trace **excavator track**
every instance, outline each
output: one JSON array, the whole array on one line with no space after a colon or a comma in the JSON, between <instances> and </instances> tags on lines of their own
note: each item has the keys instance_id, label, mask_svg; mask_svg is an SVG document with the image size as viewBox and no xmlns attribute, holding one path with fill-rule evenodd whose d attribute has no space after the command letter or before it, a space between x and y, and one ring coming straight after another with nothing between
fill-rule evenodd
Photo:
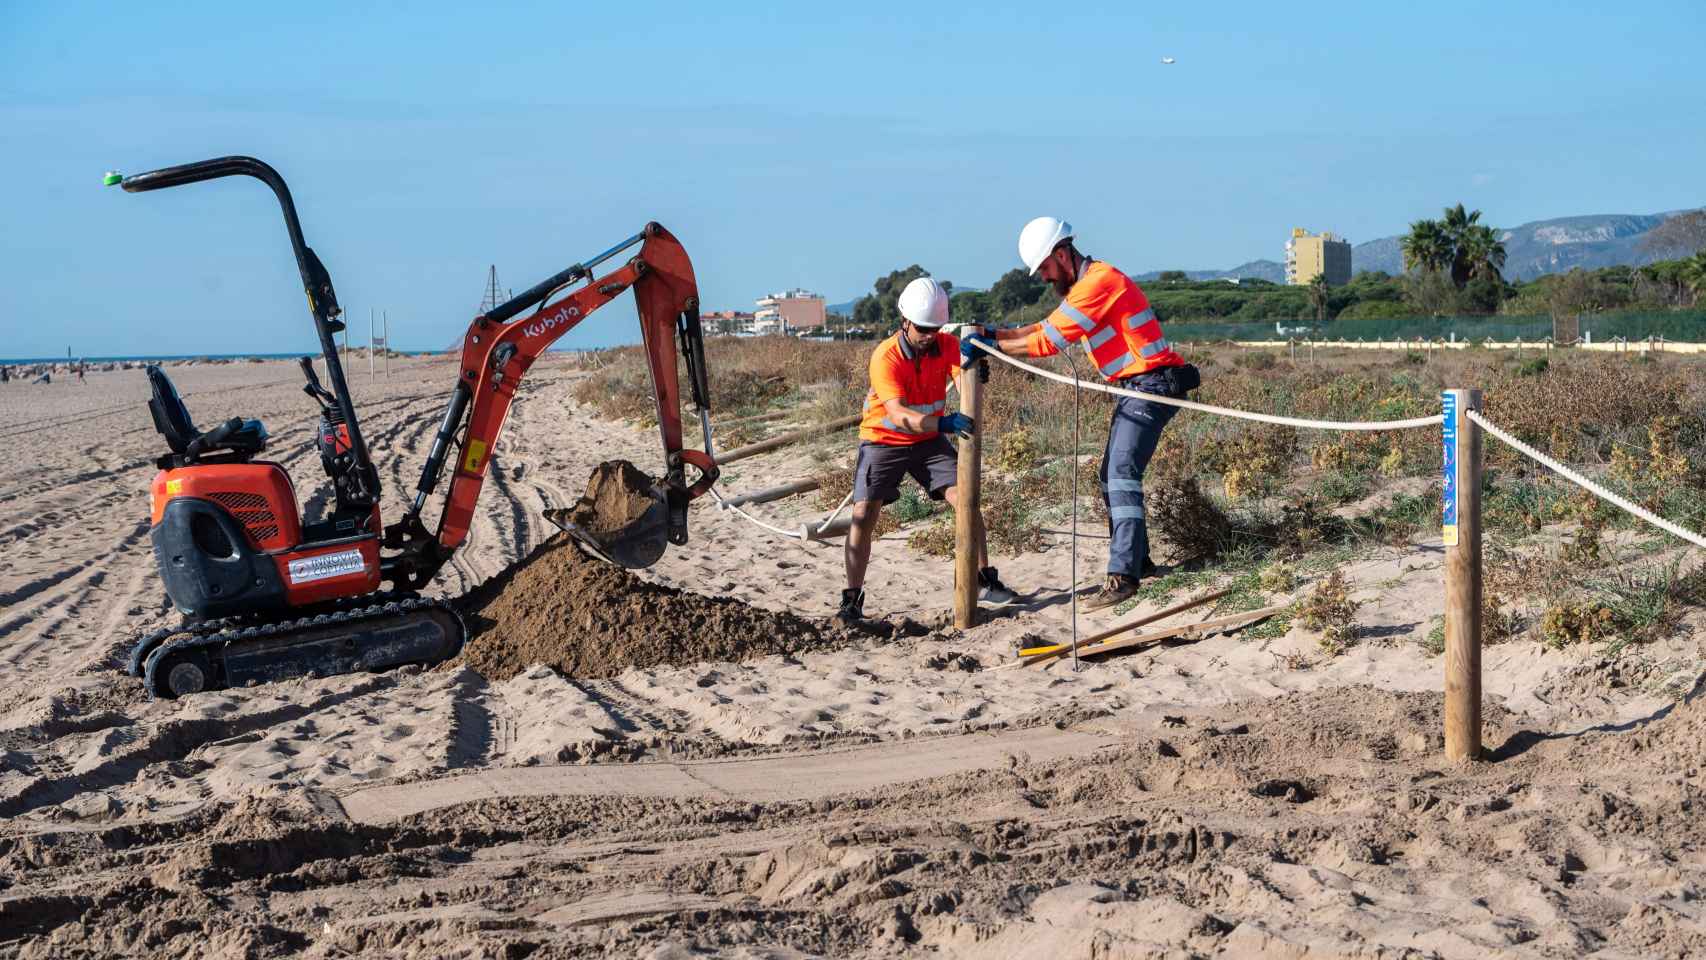
<instances>
[{"instance_id":1,"label":"excavator track","mask_svg":"<svg viewBox=\"0 0 1706 960\"><path fill-rule=\"evenodd\" d=\"M354 599L354 606L288 619L260 623L250 618L230 618L157 631L139 640L130 657L129 672L141 677L152 698L168 699L197 692L303 677L378 671L413 663L431 664L453 657L460 651L467 631L461 617L448 601L408 596L377 596Z\"/></svg>"}]
</instances>

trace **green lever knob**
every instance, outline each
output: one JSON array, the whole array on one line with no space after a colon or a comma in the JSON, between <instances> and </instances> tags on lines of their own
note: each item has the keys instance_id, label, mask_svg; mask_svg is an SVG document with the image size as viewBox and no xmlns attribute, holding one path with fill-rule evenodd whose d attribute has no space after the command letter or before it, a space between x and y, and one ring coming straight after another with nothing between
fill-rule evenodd
<instances>
[{"instance_id":1,"label":"green lever knob","mask_svg":"<svg viewBox=\"0 0 1706 960\"><path fill-rule=\"evenodd\" d=\"M108 186L120 184L123 179L123 175L116 171L109 171L104 175L103 184Z\"/></svg>"}]
</instances>

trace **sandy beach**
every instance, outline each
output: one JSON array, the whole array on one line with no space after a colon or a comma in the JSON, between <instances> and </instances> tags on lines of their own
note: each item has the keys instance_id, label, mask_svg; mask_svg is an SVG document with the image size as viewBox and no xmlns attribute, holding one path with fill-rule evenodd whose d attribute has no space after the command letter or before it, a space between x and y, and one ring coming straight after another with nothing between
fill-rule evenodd
<instances>
[{"instance_id":1,"label":"sandy beach","mask_svg":"<svg viewBox=\"0 0 1706 960\"><path fill-rule=\"evenodd\" d=\"M665 610L690 609L727 658L684 655L660 639L654 656L618 615L583 625L638 666L578 673L505 639L450 664L150 700L121 666L135 638L174 622L150 555L147 486L163 444L148 418L146 378L134 370L0 386L0 429L13 449L0 470L0 957L178 956L1119 957L1683 957L1706 951L1706 835L1698 825L1706 659L1693 628L1614 661L1514 641L1485 649L1487 760L1454 766L1441 753L1441 663L1417 642L1440 609L1443 553L1437 535L1359 557L1342 570L1358 600L1363 643L1328 659L1302 626L1261 641L1233 632L1082 664L1008 669L1018 646L1070 636L1070 539L1051 533L1043 551L994 558L1010 585L1042 597L964 633L948 629L953 565L909 550L904 532L877 543L866 612L900 628L888 637L828 627L843 579L841 545L773 537L706 501L691 512L691 541L642 574ZM554 355L533 368L512 410L469 541L427 593L459 598L531 556L515 580L581 617L599 601L569 595L580 563L541 511L571 504L596 463L618 456L657 469L656 430L601 420L571 398L579 367ZM235 414L264 420L311 518L329 498L312 443L313 410L294 364L271 360L168 367L202 426ZM455 369L442 359L393 360L391 378L350 377L394 519L416 480ZM854 439L843 434L730 466L720 484L731 495L812 474L825 457L850 461ZM799 498L754 509L787 529L824 514ZM1101 569L1102 541L1078 544L1082 581ZM1161 606L1081 617L1090 632ZM765 637L726 636L736 623L761 623Z\"/></svg>"}]
</instances>

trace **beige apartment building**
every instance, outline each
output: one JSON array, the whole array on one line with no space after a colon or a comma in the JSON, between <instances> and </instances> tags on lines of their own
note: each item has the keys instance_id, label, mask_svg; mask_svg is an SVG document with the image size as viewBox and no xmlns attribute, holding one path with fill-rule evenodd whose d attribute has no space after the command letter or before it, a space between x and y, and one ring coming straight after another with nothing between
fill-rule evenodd
<instances>
[{"instance_id":1,"label":"beige apartment building","mask_svg":"<svg viewBox=\"0 0 1706 960\"><path fill-rule=\"evenodd\" d=\"M1350 242L1330 232L1311 234L1303 228L1294 228L1285 246L1285 277L1288 285L1306 285L1317 275L1324 275L1329 286L1339 286L1349 283L1352 275L1352 256Z\"/></svg>"},{"instance_id":2,"label":"beige apartment building","mask_svg":"<svg viewBox=\"0 0 1706 960\"><path fill-rule=\"evenodd\" d=\"M752 332L759 334L782 334L808 330L824 326L826 322L826 301L821 295L802 289L795 289L775 293L756 301L757 309L753 317Z\"/></svg>"}]
</instances>

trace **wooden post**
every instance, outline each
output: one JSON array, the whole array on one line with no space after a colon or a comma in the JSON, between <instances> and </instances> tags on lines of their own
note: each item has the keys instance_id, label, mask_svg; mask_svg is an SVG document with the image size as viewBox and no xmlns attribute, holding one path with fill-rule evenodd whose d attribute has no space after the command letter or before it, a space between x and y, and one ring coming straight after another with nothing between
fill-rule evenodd
<instances>
[{"instance_id":1,"label":"wooden post","mask_svg":"<svg viewBox=\"0 0 1706 960\"><path fill-rule=\"evenodd\" d=\"M976 433L960 439L957 466L957 497L955 553L955 593L954 626L960 630L976 626L978 586L977 541L981 501L981 449L983 376L989 361L981 358L974 366L963 371L959 381L961 411L976 423Z\"/></svg>"},{"instance_id":2,"label":"wooden post","mask_svg":"<svg viewBox=\"0 0 1706 960\"><path fill-rule=\"evenodd\" d=\"M859 424L863 414L852 414L839 419L803 428L717 455L716 462L721 466L798 442Z\"/></svg>"},{"instance_id":3,"label":"wooden post","mask_svg":"<svg viewBox=\"0 0 1706 960\"><path fill-rule=\"evenodd\" d=\"M804 478L773 487L745 494L724 498L718 505L724 509L751 504L767 503L802 493L819 489L820 481L816 478Z\"/></svg>"},{"instance_id":4,"label":"wooden post","mask_svg":"<svg viewBox=\"0 0 1706 960\"><path fill-rule=\"evenodd\" d=\"M1445 612L1445 747L1448 760L1477 759L1481 752L1481 645L1483 592L1481 526L1482 441L1480 427L1467 417L1467 411L1482 409L1482 391L1455 389L1444 392L1444 519L1446 607Z\"/></svg>"}]
</instances>

